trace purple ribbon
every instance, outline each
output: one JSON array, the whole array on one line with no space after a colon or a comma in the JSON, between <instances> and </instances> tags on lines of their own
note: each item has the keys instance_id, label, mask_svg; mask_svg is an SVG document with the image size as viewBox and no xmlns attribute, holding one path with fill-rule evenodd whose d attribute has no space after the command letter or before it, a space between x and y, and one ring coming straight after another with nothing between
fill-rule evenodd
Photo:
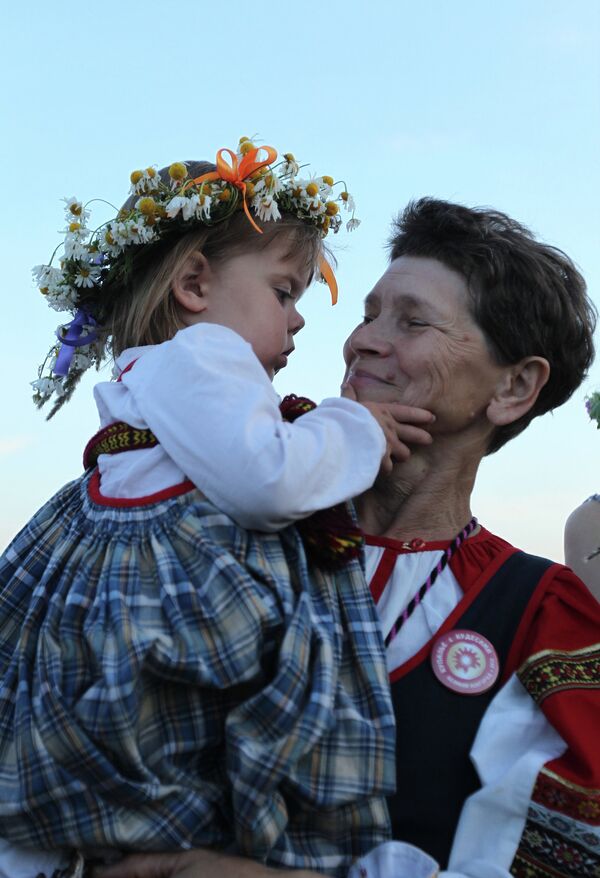
<instances>
[{"instance_id":1,"label":"purple ribbon","mask_svg":"<svg viewBox=\"0 0 600 878\"><path fill-rule=\"evenodd\" d=\"M96 320L83 309L79 309L71 322L62 326L55 333L61 344L53 371L54 375L63 377L67 375L75 352L75 348L87 345L94 342L98 337L97 333L91 332L82 337L83 326L97 326Z\"/></svg>"}]
</instances>

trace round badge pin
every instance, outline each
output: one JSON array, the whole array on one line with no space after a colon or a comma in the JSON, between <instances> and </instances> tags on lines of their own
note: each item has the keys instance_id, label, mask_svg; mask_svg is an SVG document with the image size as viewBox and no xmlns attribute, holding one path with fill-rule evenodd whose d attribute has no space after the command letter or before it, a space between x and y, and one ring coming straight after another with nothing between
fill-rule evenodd
<instances>
[{"instance_id":1,"label":"round badge pin","mask_svg":"<svg viewBox=\"0 0 600 878\"><path fill-rule=\"evenodd\" d=\"M431 663L435 675L442 684L453 691L468 695L478 695L490 689L497 680L499 673L499 660L496 652L489 640L479 633L465 629L455 629L441 636L434 643L431 655Z\"/></svg>"}]
</instances>

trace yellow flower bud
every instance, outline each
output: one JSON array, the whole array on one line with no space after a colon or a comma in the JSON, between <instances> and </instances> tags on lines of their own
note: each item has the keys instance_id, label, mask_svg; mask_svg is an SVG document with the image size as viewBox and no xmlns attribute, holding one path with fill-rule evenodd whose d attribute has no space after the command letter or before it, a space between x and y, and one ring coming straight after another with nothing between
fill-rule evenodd
<instances>
[{"instance_id":1,"label":"yellow flower bud","mask_svg":"<svg viewBox=\"0 0 600 878\"><path fill-rule=\"evenodd\" d=\"M255 187L253 183L252 182L248 182L247 184L246 182L246 196L249 198L253 197L255 193Z\"/></svg>"},{"instance_id":2,"label":"yellow flower bud","mask_svg":"<svg viewBox=\"0 0 600 878\"><path fill-rule=\"evenodd\" d=\"M71 213L76 216L80 216L82 211L81 205L78 203L74 203L69 208Z\"/></svg>"},{"instance_id":3,"label":"yellow flower bud","mask_svg":"<svg viewBox=\"0 0 600 878\"><path fill-rule=\"evenodd\" d=\"M157 205L153 197L145 197L140 200L138 204L138 208L143 215L148 218L154 216L156 212Z\"/></svg>"},{"instance_id":4,"label":"yellow flower bud","mask_svg":"<svg viewBox=\"0 0 600 878\"><path fill-rule=\"evenodd\" d=\"M137 184L142 178L143 176L143 171L139 170L135 170L131 173L130 178L130 180L133 185Z\"/></svg>"},{"instance_id":5,"label":"yellow flower bud","mask_svg":"<svg viewBox=\"0 0 600 878\"><path fill-rule=\"evenodd\" d=\"M334 185L334 181L332 177L330 176L323 176L322 178L324 183L329 186L333 186Z\"/></svg>"},{"instance_id":6,"label":"yellow flower bud","mask_svg":"<svg viewBox=\"0 0 600 878\"><path fill-rule=\"evenodd\" d=\"M232 195L231 191L229 188L225 188L218 196L218 200L225 202L229 201L231 199L231 195ZM247 188L248 190L248 186L247 184Z\"/></svg>"},{"instance_id":7,"label":"yellow flower bud","mask_svg":"<svg viewBox=\"0 0 600 878\"><path fill-rule=\"evenodd\" d=\"M211 184L206 182L201 184L201 190L202 194L208 195L212 194L212 188L213 188Z\"/></svg>"},{"instance_id":8,"label":"yellow flower bud","mask_svg":"<svg viewBox=\"0 0 600 878\"><path fill-rule=\"evenodd\" d=\"M285 153L284 156L285 160L289 163L291 162L295 162L295 158L293 154L291 153Z\"/></svg>"},{"instance_id":9,"label":"yellow flower bud","mask_svg":"<svg viewBox=\"0 0 600 878\"><path fill-rule=\"evenodd\" d=\"M325 234L326 234L329 229L330 225L330 220L329 216L325 215L323 218L322 223L322 228Z\"/></svg>"},{"instance_id":10,"label":"yellow flower bud","mask_svg":"<svg viewBox=\"0 0 600 878\"><path fill-rule=\"evenodd\" d=\"M41 294L46 295L48 294L49 290L49 288L47 287L40 287L39 290Z\"/></svg>"},{"instance_id":11,"label":"yellow flower bud","mask_svg":"<svg viewBox=\"0 0 600 878\"><path fill-rule=\"evenodd\" d=\"M69 225L69 232L76 232L81 228L81 224L78 222L71 222Z\"/></svg>"},{"instance_id":12,"label":"yellow flower bud","mask_svg":"<svg viewBox=\"0 0 600 878\"><path fill-rule=\"evenodd\" d=\"M293 189L292 194L294 198L300 198L302 194L302 189L299 187L297 187Z\"/></svg>"},{"instance_id":13,"label":"yellow flower bud","mask_svg":"<svg viewBox=\"0 0 600 878\"><path fill-rule=\"evenodd\" d=\"M239 145L241 146L242 143L247 142L251 139L247 138L249 137L243 136L239 138Z\"/></svg>"},{"instance_id":14,"label":"yellow flower bud","mask_svg":"<svg viewBox=\"0 0 600 878\"><path fill-rule=\"evenodd\" d=\"M346 202L347 202L349 198L349 194L347 191L343 191L340 196L343 201Z\"/></svg>"},{"instance_id":15,"label":"yellow flower bud","mask_svg":"<svg viewBox=\"0 0 600 878\"><path fill-rule=\"evenodd\" d=\"M186 166L181 162L176 162L170 165L168 172L172 180L176 181L180 181L186 178L187 174L188 174Z\"/></svg>"},{"instance_id":16,"label":"yellow flower bud","mask_svg":"<svg viewBox=\"0 0 600 878\"><path fill-rule=\"evenodd\" d=\"M313 197L317 195L319 191L317 184L313 183L309 183L306 188L306 190L307 194L311 197Z\"/></svg>"},{"instance_id":17,"label":"yellow flower bud","mask_svg":"<svg viewBox=\"0 0 600 878\"><path fill-rule=\"evenodd\" d=\"M326 212L328 216L335 216L339 211L338 205L330 201L326 203Z\"/></svg>"},{"instance_id":18,"label":"yellow flower bud","mask_svg":"<svg viewBox=\"0 0 600 878\"><path fill-rule=\"evenodd\" d=\"M150 167L146 168L146 173L149 178L154 179L156 176L156 169L153 167Z\"/></svg>"},{"instance_id":19,"label":"yellow flower bud","mask_svg":"<svg viewBox=\"0 0 600 878\"><path fill-rule=\"evenodd\" d=\"M242 155L246 155L255 148L254 144L249 140L245 140L239 144L239 150Z\"/></svg>"},{"instance_id":20,"label":"yellow flower bud","mask_svg":"<svg viewBox=\"0 0 600 878\"><path fill-rule=\"evenodd\" d=\"M110 230L107 230L104 236L105 242L109 245L113 245L115 242Z\"/></svg>"}]
</instances>

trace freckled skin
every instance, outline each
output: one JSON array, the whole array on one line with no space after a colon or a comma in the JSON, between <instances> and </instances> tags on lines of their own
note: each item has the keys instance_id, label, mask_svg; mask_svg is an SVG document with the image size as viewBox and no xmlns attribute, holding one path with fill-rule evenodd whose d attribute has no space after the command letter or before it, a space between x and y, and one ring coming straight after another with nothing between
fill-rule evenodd
<instances>
[{"instance_id":1,"label":"freckled skin","mask_svg":"<svg viewBox=\"0 0 600 878\"><path fill-rule=\"evenodd\" d=\"M491 428L485 413L503 370L491 357L484 335L469 312L466 283L461 276L434 259L404 256L394 260L367 298L364 321L353 331L345 345L346 379L354 388L359 400L393 401L425 408L436 414L436 422L431 431L437 435L458 431L478 421L486 432Z\"/></svg>"}]
</instances>

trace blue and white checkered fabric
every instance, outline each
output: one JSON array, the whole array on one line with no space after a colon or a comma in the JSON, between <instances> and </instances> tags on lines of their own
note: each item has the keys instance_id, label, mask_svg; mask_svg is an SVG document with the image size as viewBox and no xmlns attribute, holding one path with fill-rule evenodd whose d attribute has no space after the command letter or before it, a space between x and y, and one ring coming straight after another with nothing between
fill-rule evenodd
<instances>
[{"instance_id":1,"label":"blue and white checkered fabric","mask_svg":"<svg viewBox=\"0 0 600 878\"><path fill-rule=\"evenodd\" d=\"M9 547L0 562L0 834L16 843L50 849L173 850L211 844L277 865L344 875L351 860L390 836L385 799L394 787L394 723L377 617L358 562L333 575L308 567L301 540L293 527L277 535L244 532L195 491L154 504L129 508L104 506L91 502L87 475L65 487L40 510Z\"/></svg>"}]
</instances>

